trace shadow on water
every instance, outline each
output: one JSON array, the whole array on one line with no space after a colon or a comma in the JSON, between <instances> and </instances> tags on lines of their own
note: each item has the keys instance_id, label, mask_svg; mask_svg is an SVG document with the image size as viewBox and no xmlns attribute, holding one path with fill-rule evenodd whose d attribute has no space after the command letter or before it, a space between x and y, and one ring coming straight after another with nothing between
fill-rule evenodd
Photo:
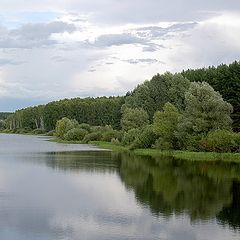
<instances>
[{"instance_id":1,"label":"shadow on water","mask_svg":"<svg viewBox=\"0 0 240 240\"><path fill-rule=\"evenodd\" d=\"M143 157L130 154L123 154L111 152L90 152L87 151L83 152L68 152L49 153L44 155L44 163L49 167L59 171L69 171L110 172L117 173L127 189L134 191L135 197L139 203L150 209L155 216L163 216L167 218L173 215L187 214L193 223L200 221L216 219L219 224L223 225L227 225L235 229L240 229L240 164L221 162L194 162L178 160L173 158L159 157L154 158L150 157ZM42 155L38 157L43 159Z\"/></svg>"}]
</instances>

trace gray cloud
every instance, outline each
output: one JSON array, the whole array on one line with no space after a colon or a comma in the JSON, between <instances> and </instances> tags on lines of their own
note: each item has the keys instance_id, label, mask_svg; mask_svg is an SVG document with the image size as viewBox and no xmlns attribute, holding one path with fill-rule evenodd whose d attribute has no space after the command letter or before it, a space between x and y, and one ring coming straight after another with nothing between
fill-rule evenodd
<instances>
[{"instance_id":1,"label":"gray cloud","mask_svg":"<svg viewBox=\"0 0 240 240\"><path fill-rule=\"evenodd\" d=\"M135 29L137 35L140 37L154 39L156 38L157 39L167 35L171 33L182 32L193 28L198 24L194 22L191 23L182 23L174 24L170 26L165 28L157 26L152 26L139 28Z\"/></svg>"},{"instance_id":2,"label":"gray cloud","mask_svg":"<svg viewBox=\"0 0 240 240\"><path fill-rule=\"evenodd\" d=\"M121 34L107 34L99 36L96 40L94 44L96 46L103 47L118 46L128 44L146 44L146 40L143 39L135 36L133 34L127 33L123 33Z\"/></svg>"},{"instance_id":3,"label":"gray cloud","mask_svg":"<svg viewBox=\"0 0 240 240\"><path fill-rule=\"evenodd\" d=\"M0 48L29 48L42 47L52 45L58 43L54 40L51 40L50 38L52 34L58 33L69 32L69 33L74 31L76 30L75 25L62 22L58 22L57 21L53 22L47 23L29 24L26 24L17 29L6 31L0 29L0 33L2 30L4 34L0 36Z\"/></svg>"},{"instance_id":4,"label":"gray cloud","mask_svg":"<svg viewBox=\"0 0 240 240\"><path fill-rule=\"evenodd\" d=\"M143 49L143 51L148 52L153 52L165 47L161 44L157 44L152 42L152 39L148 38L145 37L147 36L136 36L132 33L122 33L120 34L107 34L99 36L93 44L91 44L92 46L99 47L104 47L119 46L129 44L135 44L142 45Z\"/></svg>"},{"instance_id":5,"label":"gray cloud","mask_svg":"<svg viewBox=\"0 0 240 240\"><path fill-rule=\"evenodd\" d=\"M111 23L140 23L166 21L195 21L200 20L222 11L235 11L236 9L240 9L240 2L236 0L213 0L209 1L205 0L200 1L186 0L167 0L169 1L161 0L120 0L122 1L110 0L93 1L85 0L77 0L59 1L53 0L33 1L31 2L23 0L14 0L10 1L5 1L1 2L1 11L23 11L27 9L29 11L36 11L71 12L92 13L91 18L94 22Z\"/></svg>"},{"instance_id":6,"label":"gray cloud","mask_svg":"<svg viewBox=\"0 0 240 240\"><path fill-rule=\"evenodd\" d=\"M0 66L11 65L18 65L24 63L23 61L18 61L11 59L6 59L2 58L1 60L0 58Z\"/></svg>"},{"instance_id":7,"label":"gray cloud","mask_svg":"<svg viewBox=\"0 0 240 240\"><path fill-rule=\"evenodd\" d=\"M124 61L129 63L132 64L137 64L142 63L149 64L160 63L165 64L164 62L160 61L156 60L158 59L144 58L146 59L132 59L124 60Z\"/></svg>"}]
</instances>

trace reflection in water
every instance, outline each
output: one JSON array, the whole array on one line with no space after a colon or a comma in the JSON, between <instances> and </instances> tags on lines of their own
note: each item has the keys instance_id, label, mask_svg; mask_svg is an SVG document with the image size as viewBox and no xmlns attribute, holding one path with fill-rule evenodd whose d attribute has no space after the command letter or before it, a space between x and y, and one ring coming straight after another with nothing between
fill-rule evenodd
<instances>
[{"instance_id":1,"label":"reflection in water","mask_svg":"<svg viewBox=\"0 0 240 240\"><path fill-rule=\"evenodd\" d=\"M84 152L78 153L57 153L52 155L46 162L47 165L53 168L65 170L82 170L108 172L114 171L118 173L126 187L134 191L136 199L145 206L149 207L154 215L168 217L174 215L188 214L193 222L217 218L221 224L228 224L234 228L240 228L240 165L235 163L213 162L194 162L177 160L172 158L161 157L155 158L138 156L130 154L121 154L105 152Z\"/></svg>"},{"instance_id":2,"label":"reflection in water","mask_svg":"<svg viewBox=\"0 0 240 240\"><path fill-rule=\"evenodd\" d=\"M225 240L238 240L240 235L240 164L180 161L175 159L142 157L129 154L119 154L111 152L100 151L95 147L80 145L70 146L47 142L40 138L28 136L10 135L0 135L0 240L49 240L53 239L90 240L124 240L128 239L139 240L161 239L166 240L208 240L212 239Z\"/></svg>"}]
</instances>

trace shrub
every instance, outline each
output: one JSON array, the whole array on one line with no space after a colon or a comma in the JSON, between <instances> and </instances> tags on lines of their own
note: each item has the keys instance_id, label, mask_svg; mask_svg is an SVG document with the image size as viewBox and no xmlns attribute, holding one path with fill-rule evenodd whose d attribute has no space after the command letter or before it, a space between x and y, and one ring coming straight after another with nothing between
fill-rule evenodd
<instances>
[{"instance_id":1,"label":"shrub","mask_svg":"<svg viewBox=\"0 0 240 240\"><path fill-rule=\"evenodd\" d=\"M55 134L55 130L52 130L48 132L44 135L49 136L55 136L56 132Z\"/></svg>"},{"instance_id":2,"label":"shrub","mask_svg":"<svg viewBox=\"0 0 240 240\"><path fill-rule=\"evenodd\" d=\"M126 108L123 112L121 123L122 128L124 131L128 131L131 129L143 127L149 123L149 117L146 111L140 108L130 109L132 108Z\"/></svg>"},{"instance_id":3,"label":"shrub","mask_svg":"<svg viewBox=\"0 0 240 240\"><path fill-rule=\"evenodd\" d=\"M163 138L158 138L155 143L154 146L154 148L164 150L168 150L173 149L173 147L172 143Z\"/></svg>"},{"instance_id":4,"label":"shrub","mask_svg":"<svg viewBox=\"0 0 240 240\"><path fill-rule=\"evenodd\" d=\"M122 136L121 132L116 130L109 130L105 132L104 132L102 136L102 140L105 141L110 142L113 138L116 139L121 140Z\"/></svg>"},{"instance_id":5,"label":"shrub","mask_svg":"<svg viewBox=\"0 0 240 240\"><path fill-rule=\"evenodd\" d=\"M111 141L111 143L118 145L120 145L121 144L119 140L115 138L112 138Z\"/></svg>"},{"instance_id":6,"label":"shrub","mask_svg":"<svg viewBox=\"0 0 240 240\"><path fill-rule=\"evenodd\" d=\"M145 126L144 128L138 135L130 146L131 149L142 148L148 148L152 147L152 146L155 142L157 138L156 134L153 132L153 128L152 125L147 125L149 126Z\"/></svg>"},{"instance_id":7,"label":"shrub","mask_svg":"<svg viewBox=\"0 0 240 240\"><path fill-rule=\"evenodd\" d=\"M209 132L206 138L203 138L200 144L201 148L206 151L223 152L229 152L234 151L235 148L236 150L236 146L238 139L236 138L239 138L234 136L237 134L230 132L232 131L224 130L215 130L217 131Z\"/></svg>"},{"instance_id":8,"label":"shrub","mask_svg":"<svg viewBox=\"0 0 240 240\"><path fill-rule=\"evenodd\" d=\"M32 130L29 128L17 128L19 129L15 129L14 128L13 133L19 134L23 134L30 133Z\"/></svg>"},{"instance_id":9,"label":"shrub","mask_svg":"<svg viewBox=\"0 0 240 240\"><path fill-rule=\"evenodd\" d=\"M68 141L79 141L83 140L83 139L88 132L84 129L78 128L74 128L70 130L64 135L64 139Z\"/></svg>"},{"instance_id":10,"label":"shrub","mask_svg":"<svg viewBox=\"0 0 240 240\"><path fill-rule=\"evenodd\" d=\"M86 123L83 123L79 125L79 128L84 129L88 132L92 131L91 130L91 126L90 125Z\"/></svg>"},{"instance_id":11,"label":"shrub","mask_svg":"<svg viewBox=\"0 0 240 240\"><path fill-rule=\"evenodd\" d=\"M139 129L134 128L134 129L129 130L129 131L124 133L123 137L122 142L124 145L131 145L135 140L138 136L140 134L141 130Z\"/></svg>"},{"instance_id":12,"label":"shrub","mask_svg":"<svg viewBox=\"0 0 240 240\"><path fill-rule=\"evenodd\" d=\"M168 149L177 148L177 141L176 134L178 122L181 115L180 114L175 106L170 103L166 103L163 108L162 112L158 111L154 114L153 125L153 130L155 134L159 137L159 139L156 144L160 149L168 147Z\"/></svg>"},{"instance_id":13,"label":"shrub","mask_svg":"<svg viewBox=\"0 0 240 240\"><path fill-rule=\"evenodd\" d=\"M36 135L40 134L44 134L45 132L45 130L41 129L34 129L31 133Z\"/></svg>"},{"instance_id":14,"label":"shrub","mask_svg":"<svg viewBox=\"0 0 240 240\"><path fill-rule=\"evenodd\" d=\"M78 127L78 123L75 119L71 119L71 120L65 117L63 118L62 119L57 121L56 126L56 130L55 128L56 134L57 136L61 138L63 138L66 133L70 130L74 128Z\"/></svg>"},{"instance_id":15,"label":"shrub","mask_svg":"<svg viewBox=\"0 0 240 240\"><path fill-rule=\"evenodd\" d=\"M86 135L85 136L83 140L84 143L88 143L90 141L100 141L102 138L102 133L100 132L94 132L90 133Z\"/></svg>"},{"instance_id":16,"label":"shrub","mask_svg":"<svg viewBox=\"0 0 240 240\"><path fill-rule=\"evenodd\" d=\"M235 144L234 151L236 152L240 152L240 133L234 133L234 137L233 135Z\"/></svg>"}]
</instances>

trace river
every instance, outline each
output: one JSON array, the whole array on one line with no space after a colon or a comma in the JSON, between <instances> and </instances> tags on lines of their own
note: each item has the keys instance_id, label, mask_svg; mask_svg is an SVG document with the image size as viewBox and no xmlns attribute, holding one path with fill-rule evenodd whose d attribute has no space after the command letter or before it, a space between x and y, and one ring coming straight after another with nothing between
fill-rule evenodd
<instances>
[{"instance_id":1,"label":"river","mask_svg":"<svg viewBox=\"0 0 240 240\"><path fill-rule=\"evenodd\" d=\"M199 162L183 161L170 158L161 158L141 157L126 153L122 154L109 151L104 151L92 145L70 145L50 142L44 137L0 134L0 240L53 240L57 239L70 240L146 240L150 239L175 240L231 240L240 239L240 164L217 162Z\"/></svg>"}]
</instances>

